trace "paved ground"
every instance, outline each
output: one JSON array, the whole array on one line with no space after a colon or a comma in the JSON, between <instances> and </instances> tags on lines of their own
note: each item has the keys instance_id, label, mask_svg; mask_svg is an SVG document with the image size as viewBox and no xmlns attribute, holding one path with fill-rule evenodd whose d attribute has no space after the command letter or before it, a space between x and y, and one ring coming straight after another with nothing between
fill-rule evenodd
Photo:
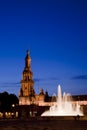
<instances>
[{"instance_id":1,"label":"paved ground","mask_svg":"<svg viewBox=\"0 0 87 130\"><path fill-rule=\"evenodd\" d=\"M32 121L28 120L3 120L5 121L0 121L0 130L87 130L87 120L83 121L85 120L81 121L83 120L74 121L76 120L30 120Z\"/></svg>"}]
</instances>

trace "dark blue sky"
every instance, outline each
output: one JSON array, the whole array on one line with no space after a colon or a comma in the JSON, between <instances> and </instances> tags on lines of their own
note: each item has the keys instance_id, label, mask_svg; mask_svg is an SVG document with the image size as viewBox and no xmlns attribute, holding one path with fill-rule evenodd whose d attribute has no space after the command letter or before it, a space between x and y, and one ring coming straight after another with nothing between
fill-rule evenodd
<instances>
[{"instance_id":1,"label":"dark blue sky","mask_svg":"<svg viewBox=\"0 0 87 130\"><path fill-rule=\"evenodd\" d=\"M10 93L14 93L18 95L20 87L20 81L22 77L22 72L24 68L24 59L26 55L26 50L30 48L30 53L32 61L31 66L33 73L33 78L35 81L34 87L37 94L40 88L44 88L44 91L48 90L49 94L57 93L57 87L59 83L62 87L62 90L68 92L72 94L87 94L87 1L85 0L7 0L1 0L0 3L0 92L4 91L8 91Z\"/></svg>"}]
</instances>

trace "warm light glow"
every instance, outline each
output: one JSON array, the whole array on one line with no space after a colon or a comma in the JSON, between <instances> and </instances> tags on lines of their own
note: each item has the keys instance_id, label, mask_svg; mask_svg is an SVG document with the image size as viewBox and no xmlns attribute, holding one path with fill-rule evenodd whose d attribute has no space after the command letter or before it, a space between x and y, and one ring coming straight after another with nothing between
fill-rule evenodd
<instances>
[{"instance_id":1,"label":"warm light glow","mask_svg":"<svg viewBox=\"0 0 87 130\"><path fill-rule=\"evenodd\" d=\"M1 111L0 113L0 118L4 117L3 116L3 113Z\"/></svg>"},{"instance_id":2,"label":"warm light glow","mask_svg":"<svg viewBox=\"0 0 87 130\"><path fill-rule=\"evenodd\" d=\"M15 104L12 104L12 107L15 107Z\"/></svg>"}]
</instances>

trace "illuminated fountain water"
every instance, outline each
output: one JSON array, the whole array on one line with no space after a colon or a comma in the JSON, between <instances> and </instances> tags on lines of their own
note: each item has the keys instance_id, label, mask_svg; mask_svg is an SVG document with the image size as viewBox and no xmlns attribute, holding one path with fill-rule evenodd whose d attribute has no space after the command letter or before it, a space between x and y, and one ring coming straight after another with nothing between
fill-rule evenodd
<instances>
[{"instance_id":1,"label":"illuminated fountain water","mask_svg":"<svg viewBox=\"0 0 87 130\"><path fill-rule=\"evenodd\" d=\"M79 104L77 103L79 102L73 103L74 102L70 99L72 99L71 95L69 94L64 93L62 96L62 94L60 85L58 85L58 92L57 101L52 105L48 111L45 111L44 114L43 112L41 116L75 116L80 115L78 116L83 116L83 112L82 112Z\"/></svg>"}]
</instances>

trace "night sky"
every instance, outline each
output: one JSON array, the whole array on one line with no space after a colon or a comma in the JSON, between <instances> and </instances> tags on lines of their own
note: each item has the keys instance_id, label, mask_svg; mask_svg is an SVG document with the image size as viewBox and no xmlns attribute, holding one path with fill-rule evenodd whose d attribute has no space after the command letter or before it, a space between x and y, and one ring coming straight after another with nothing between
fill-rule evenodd
<instances>
[{"instance_id":1,"label":"night sky","mask_svg":"<svg viewBox=\"0 0 87 130\"><path fill-rule=\"evenodd\" d=\"M52 95L53 93L57 93L57 87L60 83L63 92L68 92L74 95L81 94L87 94L87 0L0 0L0 92L7 91L10 93L14 93L18 96L19 91L20 87L20 82L22 78L22 72L24 68L25 63L26 50L29 49L32 62L31 61L31 66L33 73L33 78L35 82L34 87L36 93L39 93L40 88L43 88L44 90L49 92L49 95Z\"/></svg>"}]
</instances>

